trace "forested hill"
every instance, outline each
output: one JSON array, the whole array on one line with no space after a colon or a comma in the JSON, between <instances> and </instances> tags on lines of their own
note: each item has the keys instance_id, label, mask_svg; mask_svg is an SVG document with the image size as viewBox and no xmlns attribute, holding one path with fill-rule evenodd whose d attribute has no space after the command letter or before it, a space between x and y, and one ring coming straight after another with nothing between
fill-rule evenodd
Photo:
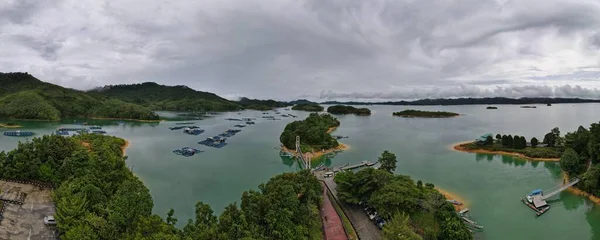
<instances>
[{"instance_id":1,"label":"forested hill","mask_svg":"<svg viewBox=\"0 0 600 240\"><path fill-rule=\"evenodd\" d=\"M275 108L279 108L286 107L294 105L292 104L287 102L283 102L269 99L269 100L250 99L248 98L243 97L237 102L240 104L246 109L259 110L263 111L267 110L271 110Z\"/></svg>"},{"instance_id":2,"label":"forested hill","mask_svg":"<svg viewBox=\"0 0 600 240\"><path fill-rule=\"evenodd\" d=\"M162 85L152 82L144 82L146 83L121 85L110 85L91 91L102 95L117 98L123 101L138 104L149 107L154 110L185 111L229 111L238 110L243 107L235 102L223 98L213 93L198 91L182 85L174 86L168 86Z\"/></svg>"},{"instance_id":3,"label":"forested hill","mask_svg":"<svg viewBox=\"0 0 600 240\"><path fill-rule=\"evenodd\" d=\"M330 104L359 105L468 105L483 104L487 105L492 104L544 104L567 103L588 103L592 102L599 103L600 99L591 99L569 98L510 98L497 97L493 98L455 98L451 99L447 98L431 99L424 99L412 101L398 101L376 102L359 102L355 101L347 102L329 101L323 102L320 104Z\"/></svg>"},{"instance_id":4,"label":"forested hill","mask_svg":"<svg viewBox=\"0 0 600 240\"><path fill-rule=\"evenodd\" d=\"M148 108L134 104L103 96L66 88L41 81L27 73L0 73L0 118L28 119L37 120L58 120L62 118L88 117L109 118L151 120L155 120L159 117Z\"/></svg>"}]
</instances>

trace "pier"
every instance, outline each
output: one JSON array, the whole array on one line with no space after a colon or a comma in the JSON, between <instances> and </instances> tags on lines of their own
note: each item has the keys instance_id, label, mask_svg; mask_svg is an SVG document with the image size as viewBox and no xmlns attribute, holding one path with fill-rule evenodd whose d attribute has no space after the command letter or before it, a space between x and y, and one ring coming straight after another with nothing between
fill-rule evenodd
<instances>
[{"instance_id":1,"label":"pier","mask_svg":"<svg viewBox=\"0 0 600 240\"><path fill-rule=\"evenodd\" d=\"M347 165L340 167L335 167L333 168L333 172L338 172L342 171L351 170L363 167L369 167L373 166L377 164L377 162L373 162L366 160L367 161L362 161L361 163L350 165L347 164Z\"/></svg>"},{"instance_id":2,"label":"pier","mask_svg":"<svg viewBox=\"0 0 600 240\"><path fill-rule=\"evenodd\" d=\"M530 208L535 211L537 216L540 216L546 212L550 209L550 205L545 201L548 199L573 186L581 180L578 178L574 178L567 183L559 185L546 191L541 191L541 189L535 190L528 194L525 199L521 197L521 201ZM544 192L549 192L545 195Z\"/></svg>"}]
</instances>

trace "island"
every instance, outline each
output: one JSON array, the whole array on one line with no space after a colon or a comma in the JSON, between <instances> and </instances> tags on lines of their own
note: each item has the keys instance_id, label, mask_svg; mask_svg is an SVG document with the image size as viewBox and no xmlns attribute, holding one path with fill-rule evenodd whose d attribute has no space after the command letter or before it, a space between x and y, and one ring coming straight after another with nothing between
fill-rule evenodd
<instances>
[{"instance_id":1,"label":"island","mask_svg":"<svg viewBox=\"0 0 600 240\"><path fill-rule=\"evenodd\" d=\"M296 154L296 136L300 137L301 148L303 153L311 153L314 160L329 153L348 149L348 145L341 144L333 137L330 135L340 124L339 120L328 114L311 113L307 118L301 121L295 121L287 124L280 136L280 141L282 145L282 151L292 154Z\"/></svg>"},{"instance_id":2,"label":"island","mask_svg":"<svg viewBox=\"0 0 600 240\"><path fill-rule=\"evenodd\" d=\"M327 108L327 112L333 114L352 114L362 116L366 116L371 115L371 111L367 108L356 108L352 106L340 105L335 105Z\"/></svg>"},{"instance_id":3,"label":"island","mask_svg":"<svg viewBox=\"0 0 600 240\"><path fill-rule=\"evenodd\" d=\"M292 107L292 110L297 110L315 112L320 112L324 110L324 107L323 107L318 104L314 103L301 103L303 104L298 104Z\"/></svg>"},{"instance_id":4,"label":"island","mask_svg":"<svg viewBox=\"0 0 600 240\"><path fill-rule=\"evenodd\" d=\"M416 117L417 118L446 118L458 116L460 115L458 113L439 111L425 111L409 109L408 110L404 110L400 112L395 112L391 115L396 116L410 118Z\"/></svg>"},{"instance_id":5,"label":"island","mask_svg":"<svg viewBox=\"0 0 600 240\"><path fill-rule=\"evenodd\" d=\"M0 123L0 128L20 128L21 126L15 123Z\"/></svg>"},{"instance_id":6,"label":"island","mask_svg":"<svg viewBox=\"0 0 600 240\"><path fill-rule=\"evenodd\" d=\"M497 107L493 106L489 106L485 109L499 109Z\"/></svg>"},{"instance_id":7,"label":"island","mask_svg":"<svg viewBox=\"0 0 600 240\"><path fill-rule=\"evenodd\" d=\"M457 144L453 146L454 150L467 152L493 154L514 156L529 160L540 161L559 161L561 154L560 148L555 147L554 142L550 139L549 135L545 137L544 142L540 143L538 139L534 137L528 142L524 136L513 135L503 135L497 134L495 137L491 134L485 134L474 140ZM550 134L554 137L554 132Z\"/></svg>"},{"instance_id":8,"label":"island","mask_svg":"<svg viewBox=\"0 0 600 240\"><path fill-rule=\"evenodd\" d=\"M522 106L519 108L538 108L535 106Z\"/></svg>"}]
</instances>

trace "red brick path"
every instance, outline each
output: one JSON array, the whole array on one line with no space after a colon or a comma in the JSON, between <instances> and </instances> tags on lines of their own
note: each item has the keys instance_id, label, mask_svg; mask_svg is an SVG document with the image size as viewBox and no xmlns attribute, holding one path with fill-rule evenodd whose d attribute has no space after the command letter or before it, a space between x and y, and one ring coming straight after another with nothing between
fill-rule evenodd
<instances>
[{"instance_id":1,"label":"red brick path","mask_svg":"<svg viewBox=\"0 0 600 240\"><path fill-rule=\"evenodd\" d=\"M327 186L321 182L323 190L323 204L320 210L320 213L324 229L325 236L325 240L346 240L348 239L345 233L342 222L340 218L332 204L327 194Z\"/></svg>"}]
</instances>

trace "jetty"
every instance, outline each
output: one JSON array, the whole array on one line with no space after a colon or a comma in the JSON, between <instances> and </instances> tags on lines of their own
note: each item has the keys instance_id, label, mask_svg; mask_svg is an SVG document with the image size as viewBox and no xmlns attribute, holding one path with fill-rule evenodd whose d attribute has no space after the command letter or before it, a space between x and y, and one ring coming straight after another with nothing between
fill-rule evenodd
<instances>
[{"instance_id":1,"label":"jetty","mask_svg":"<svg viewBox=\"0 0 600 240\"><path fill-rule=\"evenodd\" d=\"M16 131L4 132L3 135L6 136L18 136L16 137L25 136L32 136L35 134L32 132L22 132L18 130Z\"/></svg>"},{"instance_id":2,"label":"jetty","mask_svg":"<svg viewBox=\"0 0 600 240\"><path fill-rule=\"evenodd\" d=\"M564 184L559 185L546 191L539 189L534 190L525 197L527 198L521 198L521 200L524 204L530 208L535 211L537 216L540 216L546 212L550 209L550 205L545 201L548 199L573 186L581 180L579 178L575 178ZM544 193L547 192L547 194Z\"/></svg>"},{"instance_id":3,"label":"jetty","mask_svg":"<svg viewBox=\"0 0 600 240\"><path fill-rule=\"evenodd\" d=\"M338 172L342 171L351 170L363 167L369 167L373 166L377 164L377 162L372 162L368 160L365 160L360 163L351 165L347 164L341 167L335 167L333 168L333 172Z\"/></svg>"}]
</instances>

